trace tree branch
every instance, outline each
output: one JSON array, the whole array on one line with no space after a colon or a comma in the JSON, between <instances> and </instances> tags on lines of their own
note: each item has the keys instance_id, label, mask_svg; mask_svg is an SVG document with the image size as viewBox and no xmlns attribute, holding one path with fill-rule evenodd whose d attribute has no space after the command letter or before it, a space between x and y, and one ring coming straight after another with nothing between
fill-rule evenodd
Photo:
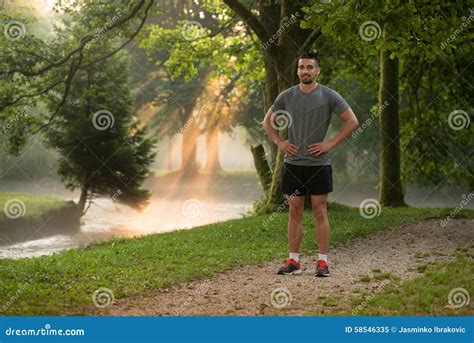
<instances>
[{"instance_id":1,"label":"tree branch","mask_svg":"<svg viewBox=\"0 0 474 343\"><path fill-rule=\"evenodd\" d=\"M2 109L10 106L14 105L20 101L25 98L32 98L38 96L39 96L48 92L60 84L65 82L64 81L62 77L61 80L53 83L40 91L36 93L29 94L25 94L20 96L16 99L6 104L1 107Z\"/></svg>"},{"instance_id":2,"label":"tree branch","mask_svg":"<svg viewBox=\"0 0 474 343\"><path fill-rule=\"evenodd\" d=\"M65 63L72 57L78 53L82 53L83 50L86 44L93 40L96 35L89 33L81 39L80 45L76 48L69 52L66 56L55 62L47 65L37 71L28 72L20 70L13 70L8 73L18 72L28 77L32 77L40 75L55 67L57 67ZM120 27L131 19L138 13L145 3L146 0L140 0L133 8L131 12L123 18L114 22L111 26L106 29L105 33L117 27ZM148 8L153 4L154 0L150 0Z\"/></svg>"},{"instance_id":3,"label":"tree branch","mask_svg":"<svg viewBox=\"0 0 474 343\"><path fill-rule=\"evenodd\" d=\"M247 23L260 40L262 42L268 41L269 37L268 33L260 22L258 18L246 7L237 0L224 0L224 3L228 6Z\"/></svg>"},{"instance_id":4,"label":"tree branch","mask_svg":"<svg viewBox=\"0 0 474 343\"><path fill-rule=\"evenodd\" d=\"M148 13L152 5L154 0L152 0L145 9L145 11L142 19L138 27L132 35L122 44L117 48L111 52L105 55L100 57L84 66L86 68L96 63L106 59L114 55L119 51L125 47L127 45L136 37L143 27L147 19L148 15Z\"/></svg>"},{"instance_id":5,"label":"tree branch","mask_svg":"<svg viewBox=\"0 0 474 343\"><path fill-rule=\"evenodd\" d=\"M76 49L75 49L60 61L54 62L38 71L30 76L34 76L39 75L54 67L66 62L70 58L77 53L79 53L79 57L72 62L70 66L68 75L66 80L57 81L45 88L35 93L22 95L15 100L2 106L2 109L15 104L24 98L32 98L46 93L60 84L65 83L65 89L60 103L49 119L48 122L32 132L33 135L50 126L52 122L66 101L72 81L83 60L83 51L85 46L94 36L88 35L80 41L80 46ZM129 39L112 52L98 58L94 61L89 63L84 67L88 67L93 64L111 57L133 40L143 27L148 15L148 13L154 2L154 0L150 0L150 1L145 9L144 15L138 27ZM145 0L143 0L139 5L135 6L133 11L123 19L122 18L121 23L124 23L134 16L141 8ZM118 26L119 20L118 21L106 31Z\"/></svg>"},{"instance_id":6,"label":"tree branch","mask_svg":"<svg viewBox=\"0 0 474 343\"><path fill-rule=\"evenodd\" d=\"M73 78L75 74L79 68L83 58L83 52L84 51L80 50L79 55L77 59L71 63L68 75L65 81L65 87L61 102L60 103L53 114L50 117L47 123L41 126L36 130L35 130L30 134L34 135L39 132L50 126L52 122L59 112L65 103L67 99L72 82ZM77 63L73 62L77 61Z\"/></svg>"},{"instance_id":7,"label":"tree branch","mask_svg":"<svg viewBox=\"0 0 474 343\"><path fill-rule=\"evenodd\" d=\"M299 55L310 49L310 48L313 44L321 35L321 29L322 28L318 27L317 28L313 30L309 36L300 48L299 53Z\"/></svg>"}]
</instances>

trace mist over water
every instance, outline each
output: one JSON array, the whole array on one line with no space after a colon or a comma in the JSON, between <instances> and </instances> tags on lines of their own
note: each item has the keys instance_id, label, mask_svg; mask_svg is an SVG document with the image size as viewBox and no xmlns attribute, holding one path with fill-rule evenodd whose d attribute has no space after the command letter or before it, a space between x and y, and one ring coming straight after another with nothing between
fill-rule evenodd
<instances>
[{"instance_id":1,"label":"mist over water","mask_svg":"<svg viewBox=\"0 0 474 343\"><path fill-rule=\"evenodd\" d=\"M119 205L106 198L95 199L82 219L79 230L71 232L70 228L64 228L64 234L40 229L31 238L17 242L9 242L0 233L0 258L32 257L49 254L73 248L82 247L116 237L128 238L183 229L191 229L197 226L238 218L251 209L253 202L261 197L263 193L254 172L248 171L237 175L227 176L201 177L195 180L185 181L175 184L165 177L160 177L147 181L146 185L153 193L150 205L141 213L125 206ZM463 192L459 189L445 188L436 190L411 186L406 189L406 202L412 207L455 207L461 204ZM377 198L377 191L374 185L356 182L348 185L335 178L334 189L328 200L356 207L366 198ZM25 192L60 197L64 199L78 201L78 194L67 190L57 181L45 181L37 188L33 182L9 182L1 181L1 190L7 192ZM474 209L474 204L470 202L464 207Z\"/></svg>"}]
</instances>

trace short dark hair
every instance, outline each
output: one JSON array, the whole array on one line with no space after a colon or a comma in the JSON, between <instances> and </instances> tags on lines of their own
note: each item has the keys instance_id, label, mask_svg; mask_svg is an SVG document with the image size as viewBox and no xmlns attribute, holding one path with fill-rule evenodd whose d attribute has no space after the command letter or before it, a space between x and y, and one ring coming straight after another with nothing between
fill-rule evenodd
<instances>
[{"instance_id":1,"label":"short dark hair","mask_svg":"<svg viewBox=\"0 0 474 343\"><path fill-rule=\"evenodd\" d=\"M317 66L320 67L320 64L318 58L315 53L309 52L305 52L307 53L303 53L299 58L300 59L313 59L316 63Z\"/></svg>"}]
</instances>

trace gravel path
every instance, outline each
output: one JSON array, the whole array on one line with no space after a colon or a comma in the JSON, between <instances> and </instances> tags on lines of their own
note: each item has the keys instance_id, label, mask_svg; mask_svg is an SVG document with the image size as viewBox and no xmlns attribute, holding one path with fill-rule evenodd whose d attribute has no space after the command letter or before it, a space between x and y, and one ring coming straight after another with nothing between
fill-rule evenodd
<instances>
[{"instance_id":1,"label":"gravel path","mask_svg":"<svg viewBox=\"0 0 474 343\"><path fill-rule=\"evenodd\" d=\"M457 248L471 248L474 241L474 219L461 219L451 220L444 228L440 228L440 219L430 219L400 226L393 229L381 231L366 237L358 238L332 249L329 256L331 278L314 278L315 256L303 256L303 274L295 276L281 276L275 274L283 261L277 260L257 266L240 268L218 275L213 278L153 291L143 296L115 300L114 304L104 309L93 308L94 315L252 315L292 315L347 314L355 309L350 300L351 297L364 297L377 293L385 286L394 283L390 279L390 275L400 276L401 281L420 275L416 266L424 263L450 259Z\"/></svg>"}]
</instances>

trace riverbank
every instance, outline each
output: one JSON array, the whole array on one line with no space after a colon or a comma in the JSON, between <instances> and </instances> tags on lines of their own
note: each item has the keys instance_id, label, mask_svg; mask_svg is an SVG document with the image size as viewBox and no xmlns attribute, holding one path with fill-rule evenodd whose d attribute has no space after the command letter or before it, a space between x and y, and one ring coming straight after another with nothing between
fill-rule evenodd
<instances>
[{"instance_id":1,"label":"riverbank","mask_svg":"<svg viewBox=\"0 0 474 343\"><path fill-rule=\"evenodd\" d=\"M0 193L0 227L0 246L47 237L59 234L71 234L79 231L80 221L80 215L77 207L75 203L71 201L66 201L55 197L35 195L20 193Z\"/></svg>"}]
</instances>

